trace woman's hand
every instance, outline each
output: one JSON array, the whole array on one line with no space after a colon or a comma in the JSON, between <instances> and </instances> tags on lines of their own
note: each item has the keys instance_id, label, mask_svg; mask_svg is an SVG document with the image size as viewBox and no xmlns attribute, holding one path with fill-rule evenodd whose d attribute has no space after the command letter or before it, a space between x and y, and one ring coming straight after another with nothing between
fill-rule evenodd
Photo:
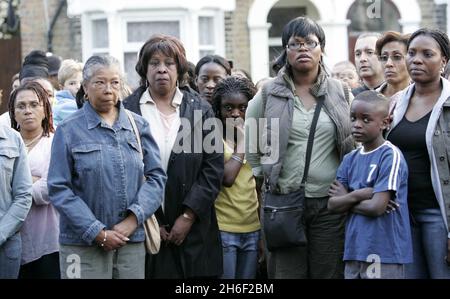
<instances>
[{"instance_id":1,"label":"woman's hand","mask_svg":"<svg viewBox=\"0 0 450 299\"><path fill-rule=\"evenodd\" d=\"M166 241L168 241L169 233L166 228L168 226L163 225L161 226L160 227L160 234L161 240Z\"/></svg>"},{"instance_id":2,"label":"woman's hand","mask_svg":"<svg viewBox=\"0 0 450 299\"><path fill-rule=\"evenodd\" d=\"M128 240L129 242L129 239L125 236L113 230L103 230L96 236L95 240L98 245L104 249L104 251L108 251L115 250L125 245Z\"/></svg>"},{"instance_id":3,"label":"woman's hand","mask_svg":"<svg viewBox=\"0 0 450 299\"><path fill-rule=\"evenodd\" d=\"M185 213L177 218L174 225L171 230L168 237L168 241L173 243L178 246L179 246L183 243L193 224L195 220L195 216L192 212L190 213Z\"/></svg>"},{"instance_id":4,"label":"woman's hand","mask_svg":"<svg viewBox=\"0 0 450 299\"><path fill-rule=\"evenodd\" d=\"M130 213L124 220L114 226L113 229L115 231L126 237L129 237L137 228L137 219L134 213Z\"/></svg>"},{"instance_id":5,"label":"woman's hand","mask_svg":"<svg viewBox=\"0 0 450 299\"><path fill-rule=\"evenodd\" d=\"M400 206L398 203L393 200L389 200L388 204L386 208L386 213L388 213L396 211Z\"/></svg>"}]
</instances>

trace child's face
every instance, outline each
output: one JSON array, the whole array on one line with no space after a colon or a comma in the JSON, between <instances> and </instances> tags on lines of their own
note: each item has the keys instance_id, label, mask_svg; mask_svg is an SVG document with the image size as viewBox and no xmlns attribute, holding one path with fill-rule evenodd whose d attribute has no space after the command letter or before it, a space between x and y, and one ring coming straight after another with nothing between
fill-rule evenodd
<instances>
[{"instance_id":1,"label":"child's face","mask_svg":"<svg viewBox=\"0 0 450 299\"><path fill-rule=\"evenodd\" d=\"M387 112L380 106L378 108L376 103L370 103L359 100L354 100L351 106L350 117L352 126L351 133L356 142L360 142L366 150L372 150L378 147L383 142L382 131L388 127L388 119Z\"/></svg>"},{"instance_id":2,"label":"child's face","mask_svg":"<svg viewBox=\"0 0 450 299\"><path fill-rule=\"evenodd\" d=\"M236 119L241 118L243 121L245 118L245 114L248 104L248 99L241 93L232 93L234 94L229 94L223 97L221 103L221 111L222 121L225 125L227 117L228 118Z\"/></svg>"},{"instance_id":3,"label":"child's face","mask_svg":"<svg viewBox=\"0 0 450 299\"><path fill-rule=\"evenodd\" d=\"M339 73L339 77L338 79L348 84L349 87L353 89L353 88L357 88L359 85L359 79L357 74L354 70L350 69L345 69Z\"/></svg>"},{"instance_id":4,"label":"child's face","mask_svg":"<svg viewBox=\"0 0 450 299\"><path fill-rule=\"evenodd\" d=\"M63 89L65 90L69 90L74 97L75 97L81 85L82 77L82 76L81 72L77 73L76 73L70 77L64 82Z\"/></svg>"}]
</instances>

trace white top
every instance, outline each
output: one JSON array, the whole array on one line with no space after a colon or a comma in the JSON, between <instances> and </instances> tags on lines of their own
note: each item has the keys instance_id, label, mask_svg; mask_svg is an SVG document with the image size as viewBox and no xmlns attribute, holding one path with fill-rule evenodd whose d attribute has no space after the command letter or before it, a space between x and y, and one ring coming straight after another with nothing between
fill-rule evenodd
<instances>
[{"instance_id":1,"label":"white top","mask_svg":"<svg viewBox=\"0 0 450 299\"><path fill-rule=\"evenodd\" d=\"M166 115L163 117L157 107L148 90L143 93L140 99L140 106L143 117L149 122L152 135L158 145L160 152L161 163L164 170L167 171L168 163L173 146L175 142L178 131L181 124L180 112L179 107L182 101L183 95L181 91L177 88L171 105L177 110L171 115Z\"/></svg>"},{"instance_id":2,"label":"white top","mask_svg":"<svg viewBox=\"0 0 450 299\"><path fill-rule=\"evenodd\" d=\"M53 138L53 133L48 137L42 137L39 141L28 153L28 160L32 176L41 178L32 184L32 194L33 202L29 213L21 229L22 247L22 265L38 259L45 255L59 251L59 215L57 211L49 201L47 185L47 178L51 154L51 149Z\"/></svg>"},{"instance_id":3,"label":"white top","mask_svg":"<svg viewBox=\"0 0 450 299\"><path fill-rule=\"evenodd\" d=\"M181 124L180 111L180 106L183 96L182 92L177 88L171 104L177 110L173 114L165 115L161 112L158 109L148 90L148 89L143 93L140 99L140 106L143 117L149 122L151 133L159 148L160 152L161 164L165 172L167 172L169 159ZM164 209L164 198L161 207Z\"/></svg>"}]
</instances>

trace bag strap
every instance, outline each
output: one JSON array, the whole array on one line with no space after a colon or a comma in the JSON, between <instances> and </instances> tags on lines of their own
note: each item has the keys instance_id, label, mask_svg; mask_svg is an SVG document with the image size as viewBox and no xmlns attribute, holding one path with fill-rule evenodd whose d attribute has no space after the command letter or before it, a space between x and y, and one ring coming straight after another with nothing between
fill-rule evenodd
<instances>
[{"instance_id":1,"label":"bag strap","mask_svg":"<svg viewBox=\"0 0 450 299\"><path fill-rule=\"evenodd\" d=\"M311 157L314 138L315 133L318 120L321 109L323 105L324 100L324 96L321 96L317 101L317 103L314 114L310 129L307 146L305 162L305 167L302 180L300 185L304 186L306 182L309 170L309 166Z\"/></svg>"},{"instance_id":2,"label":"bag strap","mask_svg":"<svg viewBox=\"0 0 450 299\"><path fill-rule=\"evenodd\" d=\"M350 87L346 84L342 84L344 93L345 101L346 99L347 103L350 103L350 89L349 91Z\"/></svg>"},{"instance_id":3,"label":"bag strap","mask_svg":"<svg viewBox=\"0 0 450 299\"><path fill-rule=\"evenodd\" d=\"M264 117L266 116L267 97L268 97L267 91L265 86L267 85L263 85L261 89L262 105L263 109Z\"/></svg>"},{"instance_id":4,"label":"bag strap","mask_svg":"<svg viewBox=\"0 0 450 299\"><path fill-rule=\"evenodd\" d=\"M126 109L124 109L130 122L134 133L138 143L138 145L140 149L140 156L142 161L143 159L143 153L142 149L141 140L139 135L139 131L138 130L134 119L130 111Z\"/></svg>"}]
</instances>

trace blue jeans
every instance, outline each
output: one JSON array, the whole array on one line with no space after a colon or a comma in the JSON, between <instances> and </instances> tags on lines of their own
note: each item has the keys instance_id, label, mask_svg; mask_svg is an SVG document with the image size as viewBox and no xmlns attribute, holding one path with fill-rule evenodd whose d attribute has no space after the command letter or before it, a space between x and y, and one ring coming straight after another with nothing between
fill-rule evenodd
<instances>
[{"instance_id":1,"label":"blue jeans","mask_svg":"<svg viewBox=\"0 0 450 299\"><path fill-rule=\"evenodd\" d=\"M409 279L423 279L427 278L436 279L450 279L450 268L446 263L445 258L447 255L447 232L442 215L439 209L424 209L412 213L412 223L413 257L413 264L405 264L405 276Z\"/></svg>"},{"instance_id":2,"label":"blue jeans","mask_svg":"<svg viewBox=\"0 0 450 299\"><path fill-rule=\"evenodd\" d=\"M222 241L223 253L223 272L222 279L254 279L256 275L258 254L258 242L260 238L260 230L249 233L231 233L222 231L220 232Z\"/></svg>"},{"instance_id":3,"label":"blue jeans","mask_svg":"<svg viewBox=\"0 0 450 299\"><path fill-rule=\"evenodd\" d=\"M20 233L16 233L16 234L9 238L5 243L0 246L0 279L17 279L19 274L20 265L21 265L22 242L21 238Z\"/></svg>"}]
</instances>

